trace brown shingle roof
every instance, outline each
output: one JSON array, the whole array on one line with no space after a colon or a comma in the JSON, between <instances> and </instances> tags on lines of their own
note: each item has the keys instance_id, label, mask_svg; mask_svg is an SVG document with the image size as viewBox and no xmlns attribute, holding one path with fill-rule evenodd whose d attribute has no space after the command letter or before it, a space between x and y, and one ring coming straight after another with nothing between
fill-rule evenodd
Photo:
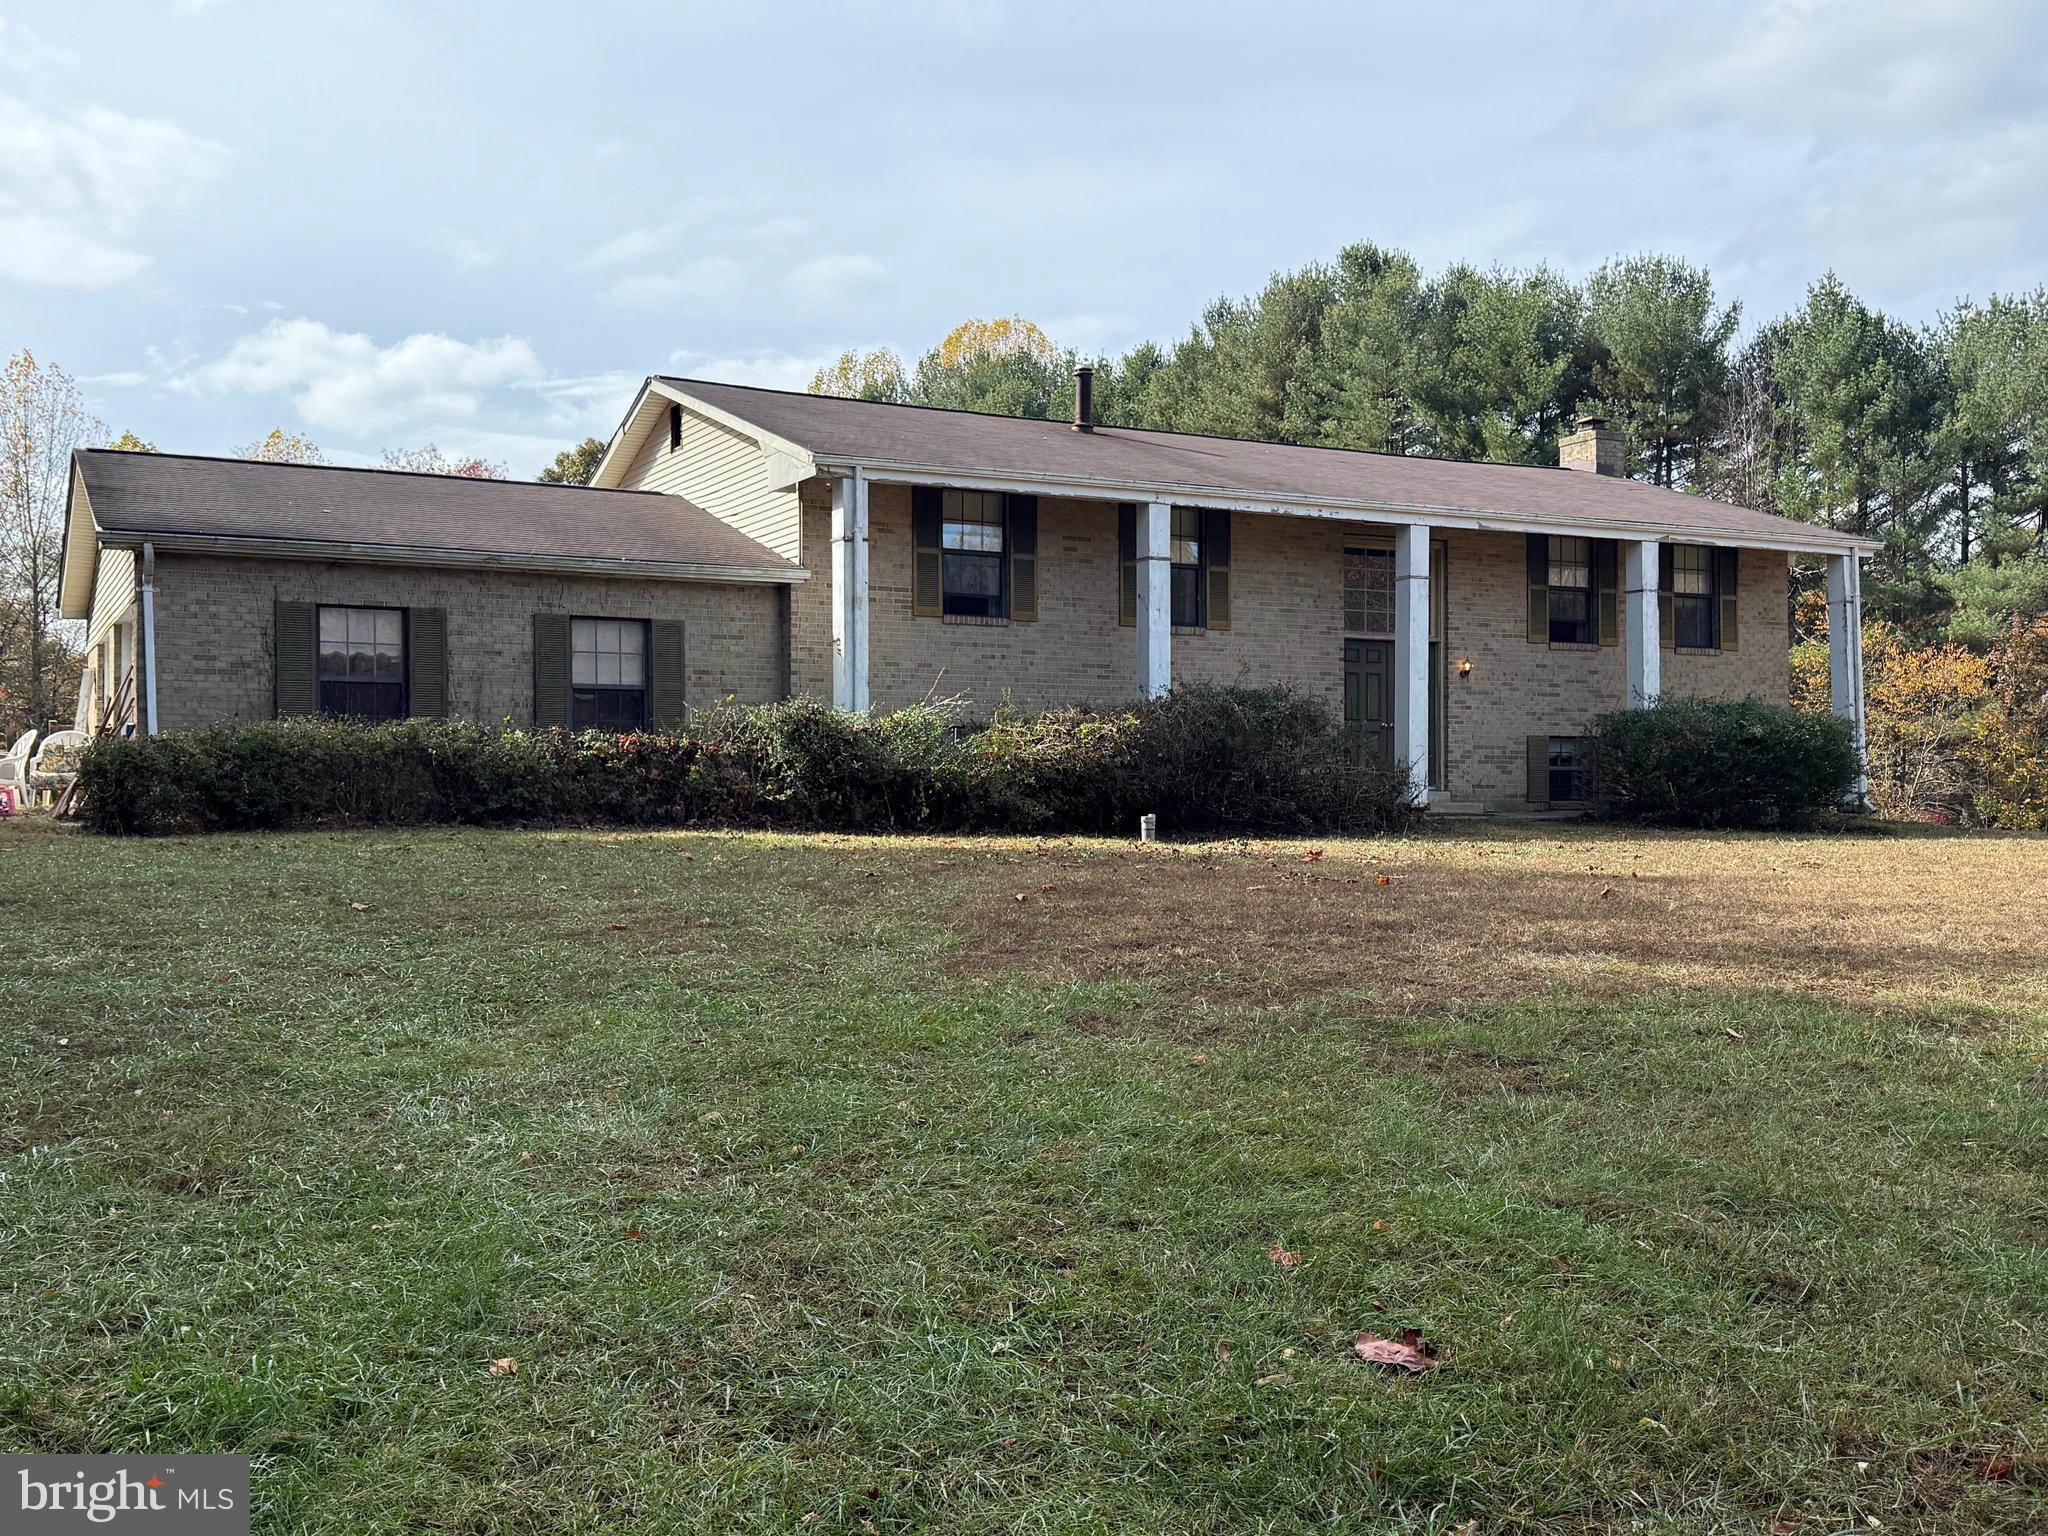
<instances>
[{"instance_id":1,"label":"brown shingle roof","mask_svg":"<svg viewBox=\"0 0 2048 1536\"><path fill-rule=\"evenodd\" d=\"M1192 496L1299 501L1339 507L1642 531L1645 535L1690 534L1707 541L1757 541L1838 550L1858 541L1832 530L1635 481L1578 470L1466 462L1103 426L1084 434L1065 423L800 394L702 380L664 377L659 382L802 448L820 462L1041 478L1100 489L1109 496L1141 488Z\"/></svg>"},{"instance_id":2,"label":"brown shingle roof","mask_svg":"<svg viewBox=\"0 0 2048 1536\"><path fill-rule=\"evenodd\" d=\"M383 470L283 464L151 453L83 449L75 457L97 525L105 536L251 542L347 544L437 556L508 557L580 567L619 563L627 574L690 574L688 566L767 579L797 579L799 569L717 518L677 496L641 491L616 491Z\"/></svg>"}]
</instances>

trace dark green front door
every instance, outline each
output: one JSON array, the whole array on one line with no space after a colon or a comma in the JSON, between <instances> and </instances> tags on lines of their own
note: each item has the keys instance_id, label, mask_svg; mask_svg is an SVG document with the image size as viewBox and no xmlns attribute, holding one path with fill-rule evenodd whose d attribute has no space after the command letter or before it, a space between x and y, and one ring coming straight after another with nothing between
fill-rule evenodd
<instances>
[{"instance_id":1,"label":"dark green front door","mask_svg":"<svg viewBox=\"0 0 2048 1536\"><path fill-rule=\"evenodd\" d=\"M1362 759L1375 760L1390 768L1393 762L1393 644L1386 641L1346 640L1344 655L1344 722Z\"/></svg>"}]
</instances>

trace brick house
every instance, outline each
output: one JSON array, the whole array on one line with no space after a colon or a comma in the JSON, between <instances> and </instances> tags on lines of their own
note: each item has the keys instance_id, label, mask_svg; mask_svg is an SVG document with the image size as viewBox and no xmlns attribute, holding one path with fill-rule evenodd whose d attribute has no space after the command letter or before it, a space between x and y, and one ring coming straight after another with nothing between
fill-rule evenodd
<instances>
[{"instance_id":1,"label":"brick house","mask_svg":"<svg viewBox=\"0 0 2048 1536\"><path fill-rule=\"evenodd\" d=\"M968 709L1122 704L1191 680L1285 682L1324 700L1440 809L1565 807L1585 795L1579 743L1594 715L1661 696L1786 697L1789 562L1803 556L1827 562L1836 709L1862 727L1859 561L1870 541L1623 478L1620 434L1590 419L1562 443L1559 469L1443 461L1095 426L1083 369L1073 424L924 409L662 377L649 378L613 437L590 490L90 451L77 456L63 586L65 616L89 619L89 701L104 710L132 671L144 696L113 718L149 730L312 710L459 714L495 723L667 724L712 701L810 694L856 710L955 697Z\"/></svg>"}]
</instances>

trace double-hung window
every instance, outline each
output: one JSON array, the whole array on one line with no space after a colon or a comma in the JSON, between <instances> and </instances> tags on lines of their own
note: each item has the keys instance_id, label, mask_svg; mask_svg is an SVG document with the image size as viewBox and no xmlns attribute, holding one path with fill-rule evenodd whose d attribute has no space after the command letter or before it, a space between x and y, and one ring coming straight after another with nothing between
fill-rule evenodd
<instances>
[{"instance_id":1,"label":"double-hung window","mask_svg":"<svg viewBox=\"0 0 2048 1536\"><path fill-rule=\"evenodd\" d=\"M1680 544L1671 547L1672 583L1669 599L1673 606L1673 633L1675 646L1682 649L1712 649L1719 643L1716 629L1717 595L1715 577L1715 551L1707 546Z\"/></svg>"},{"instance_id":2,"label":"double-hung window","mask_svg":"<svg viewBox=\"0 0 2048 1536\"><path fill-rule=\"evenodd\" d=\"M1549 638L1552 643L1587 644L1595 643L1592 567L1593 551L1591 538L1555 536L1548 537Z\"/></svg>"},{"instance_id":3,"label":"double-hung window","mask_svg":"<svg viewBox=\"0 0 2048 1536\"><path fill-rule=\"evenodd\" d=\"M635 732L645 728L648 720L647 664L648 625L644 620L578 619L571 620L571 727Z\"/></svg>"},{"instance_id":4,"label":"double-hung window","mask_svg":"<svg viewBox=\"0 0 2048 1536\"><path fill-rule=\"evenodd\" d=\"M1170 541L1171 623L1174 628L1202 628L1205 620L1202 556L1202 512L1200 508L1174 506L1171 512Z\"/></svg>"},{"instance_id":5,"label":"double-hung window","mask_svg":"<svg viewBox=\"0 0 2048 1536\"><path fill-rule=\"evenodd\" d=\"M1553 737L1548 740L1548 798L1551 804L1583 804L1592 800L1590 764L1584 741L1579 738Z\"/></svg>"},{"instance_id":6,"label":"double-hung window","mask_svg":"<svg viewBox=\"0 0 2048 1536\"><path fill-rule=\"evenodd\" d=\"M1004 569L1005 539L1003 494L947 489L942 500L943 612L950 616L1000 618L1005 616Z\"/></svg>"},{"instance_id":7,"label":"double-hung window","mask_svg":"<svg viewBox=\"0 0 2048 1536\"><path fill-rule=\"evenodd\" d=\"M398 719L406 715L405 613L398 608L321 605L318 610L317 687L322 714L372 719Z\"/></svg>"}]
</instances>

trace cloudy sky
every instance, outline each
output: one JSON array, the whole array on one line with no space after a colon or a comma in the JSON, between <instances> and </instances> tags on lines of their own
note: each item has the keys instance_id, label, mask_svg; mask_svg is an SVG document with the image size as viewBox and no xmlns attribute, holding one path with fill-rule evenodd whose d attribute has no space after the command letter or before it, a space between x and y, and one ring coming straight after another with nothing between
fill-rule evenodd
<instances>
[{"instance_id":1,"label":"cloudy sky","mask_svg":"<svg viewBox=\"0 0 2048 1536\"><path fill-rule=\"evenodd\" d=\"M532 474L562 445L612 428L640 377L656 369L800 387L818 362L851 345L921 350L962 317L1022 312L1064 343L1093 351L1179 334L1207 301L1365 237L1409 249L1423 262L1551 262L1576 276L1615 252L1663 249L1706 263L1754 321L1782 311L1828 266L1870 298L1919 321L1954 299L2048 280L2048 8L2030 0L1774 0L1770 3L1213 4L1206 0L839 0L816 4L493 0L0 0L0 353L28 346L81 379L99 415L175 451L227 452L282 424L350 462L430 440Z\"/></svg>"}]
</instances>

